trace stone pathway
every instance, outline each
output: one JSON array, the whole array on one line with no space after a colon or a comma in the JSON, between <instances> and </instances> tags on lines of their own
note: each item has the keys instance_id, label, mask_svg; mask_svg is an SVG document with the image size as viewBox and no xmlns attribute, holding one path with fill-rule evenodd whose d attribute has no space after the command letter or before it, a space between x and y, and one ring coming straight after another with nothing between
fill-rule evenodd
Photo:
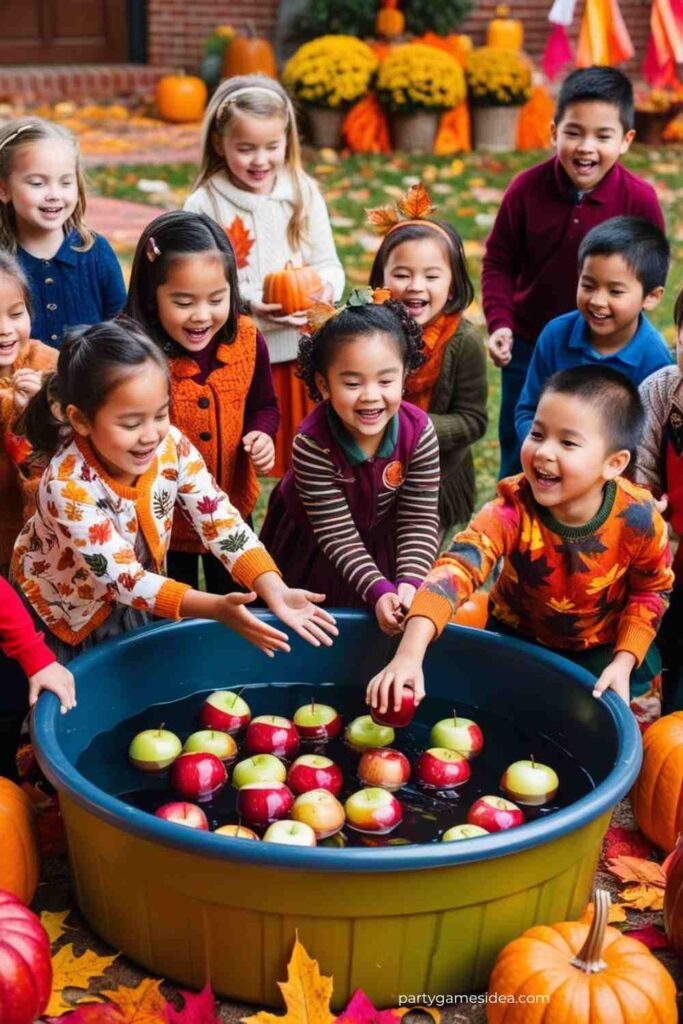
<instances>
[{"instance_id":1,"label":"stone pathway","mask_svg":"<svg viewBox=\"0 0 683 1024\"><path fill-rule=\"evenodd\" d=\"M134 249L141 233L148 223L165 211L164 208L136 202L90 195L88 199L87 208L87 222L90 227L103 235L117 251Z\"/></svg>"}]
</instances>

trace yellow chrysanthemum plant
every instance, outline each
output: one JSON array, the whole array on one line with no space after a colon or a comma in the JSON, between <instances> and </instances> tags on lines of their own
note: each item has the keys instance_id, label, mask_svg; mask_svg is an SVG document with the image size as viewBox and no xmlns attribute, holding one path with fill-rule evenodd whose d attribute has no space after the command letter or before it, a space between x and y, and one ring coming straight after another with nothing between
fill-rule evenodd
<instances>
[{"instance_id":1,"label":"yellow chrysanthemum plant","mask_svg":"<svg viewBox=\"0 0 683 1024\"><path fill-rule=\"evenodd\" d=\"M472 51L467 58L466 75L470 103L475 105L498 106L512 106L524 104L529 98L531 91L531 67L526 58L515 51L488 47L482 47Z\"/></svg>"},{"instance_id":2,"label":"yellow chrysanthemum plant","mask_svg":"<svg viewBox=\"0 0 683 1024\"><path fill-rule=\"evenodd\" d=\"M462 67L451 54L429 46L418 44L405 44L393 48L382 61L377 78L377 86L380 102L385 109L399 113L412 113L424 110L437 112L451 109L463 101L466 94L466 83Z\"/></svg>"},{"instance_id":3,"label":"yellow chrysanthemum plant","mask_svg":"<svg viewBox=\"0 0 683 1024\"><path fill-rule=\"evenodd\" d=\"M283 84L294 98L303 104L339 110L346 109L368 93L380 62L369 46L353 36L339 35L329 35L317 38L301 46L286 64L282 76Z\"/></svg>"}]
</instances>

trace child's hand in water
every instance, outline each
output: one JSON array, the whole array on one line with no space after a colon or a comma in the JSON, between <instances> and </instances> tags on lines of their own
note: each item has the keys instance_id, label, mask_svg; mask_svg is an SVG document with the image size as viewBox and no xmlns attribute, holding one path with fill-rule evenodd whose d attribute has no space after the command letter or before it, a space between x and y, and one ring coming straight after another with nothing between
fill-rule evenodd
<instances>
[{"instance_id":1,"label":"child's hand in water","mask_svg":"<svg viewBox=\"0 0 683 1024\"><path fill-rule=\"evenodd\" d=\"M598 679L592 692L594 697L600 698L607 689L611 688L624 700L626 704L630 706L630 678L632 670L636 664L636 657L628 651L618 651L611 663L603 671Z\"/></svg>"},{"instance_id":2,"label":"child's hand in water","mask_svg":"<svg viewBox=\"0 0 683 1024\"><path fill-rule=\"evenodd\" d=\"M245 605L255 600L257 595L253 592L248 594L238 593L231 593L218 598L219 604L215 619L233 630L263 651L272 658L277 650L290 651L287 635L261 620L249 612Z\"/></svg>"},{"instance_id":3,"label":"child's hand in water","mask_svg":"<svg viewBox=\"0 0 683 1024\"><path fill-rule=\"evenodd\" d=\"M23 412L31 398L39 391L42 385L42 374L35 370L28 368L21 368L15 372L12 378L13 400L14 408L17 413Z\"/></svg>"},{"instance_id":4,"label":"child's hand in water","mask_svg":"<svg viewBox=\"0 0 683 1024\"><path fill-rule=\"evenodd\" d=\"M266 474L272 470L275 460L275 448L273 440L269 435L261 431L251 431L242 438L242 443L252 462L257 473Z\"/></svg>"},{"instance_id":5,"label":"child's hand in water","mask_svg":"<svg viewBox=\"0 0 683 1024\"><path fill-rule=\"evenodd\" d=\"M28 678L29 686L29 706L34 707L42 690L47 690L55 693L60 702L62 715L76 706L74 677L68 669L58 663L54 662L34 674Z\"/></svg>"},{"instance_id":6,"label":"child's hand in water","mask_svg":"<svg viewBox=\"0 0 683 1024\"><path fill-rule=\"evenodd\" d=\"M402 654L399 650L390 663L369 682L366 692L366 702L372 707L384 712L393 704L394 710L399 710L401 706L402 695L404 688L413 689L416 705L425 697L422 660L406 654Z\"/></svg>"},{"instance_id":7,"label":"child's hand in water","mask_svg":"<svg viewBox=\"0 0 683 1024\"><path fill-rule=\"evenodd\" d=\"M377 601L375 605L375 614L380 628L386 635L391 636L397 635L401 630L404 614L398 594L393 592L389 592L382 595Z\"/></svg>"}]
</instances>

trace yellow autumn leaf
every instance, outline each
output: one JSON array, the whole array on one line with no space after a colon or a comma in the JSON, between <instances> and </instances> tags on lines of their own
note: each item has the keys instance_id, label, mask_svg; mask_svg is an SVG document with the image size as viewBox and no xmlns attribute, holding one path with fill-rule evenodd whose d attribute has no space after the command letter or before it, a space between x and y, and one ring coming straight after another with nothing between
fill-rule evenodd
<instances>
[{"instance_id":1,"label":"yellow autumn leaf","mask_svg":"<svg viewBox=\"0 0 683 1024\"><path fill-rule=\"evenodd\" d=\"M87 990L90 986L92 980L101 976L118 957L118 953L111 956L101 956L88 949L79 957L75 956L73 944L70 943L59 949L52 959L53 973L52 992L48 1006L45 1012L47 1016L54 1016L73 1010L73 1004L65 1001L63 995L64 989L73 988Z\"/></svg>"},{"instance_id":2,"label":"yellow autumn leaf","mask_svg":"<svg viewBox=\"0 0 683 1024\"><path fill-rule=\"evenodd\" d=\"M161 981L150 978L144 978L136 988L120 987L113 991L104 991L100 994L113 1002L122 1017L122 1024L156 1024L167 1019L167 1003L160 991Z\"/></svg>"},{"instance_id":3,"label":"yellow autumn leaf","mask_svg":"<svg viewBox=\"0 0 683 1024\"><path fill-rule=\"evenodd\" d=\"M94 500L84 488L77 485L73 480L69 480L62 490L62 497L67 500L76 503L91 505L95 504Z\"/></svg>"},{"instance_id":4,"label":"yellow autumn leaf","mask_svg":"<svg viewBox=\"0 0 683 1024\"><path fill-rule=\"evenodd\" d=\"M562 613L571 612L575 607L574 603L567 597L560 598L562 599L552 598L546 604L555 611Z\"/></svg>"},{"instance_id":5,"label":"yellow autumn leaf","mask_svg":"<svg viewBox=\"0 0 683 1024\"><path fill-rule=\"evenodd\" d=\"M169 433L164 443L163 449L160 455L160 460L162 464L176 463L176 454L175 445L172 437Z\"/></svg>"},{"instance_id":6,"label":"yellow autumn leaf","mask_svg":"<svg viewBox=\"0 0 683 1024\"><path fill-rule=\"evenodd\" d=\"M65 920L72 911L68 909L60 912L53 912L43 911L40 915L40 921L47 933L51 945L55 943L69 926L65 924Z\"/></svg>"},{"instance_id":7,"label":"yellow autumn leaf","mask_svg":"<svg viewBox=\"0 0 683 1024\"><path fill-rule=\"evenodd\" d=\"M607 862L608 871L624 882L632 882L645 884L664 889L666 882L666 877L661 865L655 861L644 858L627 855L623 855L611 858Z\"/></svg>"},{"instance_id":8,"label":"yellow autumn leaf","mask_svg":"<svg viewBox=\"0 0 683 1024\"><path fill-rule=\"evenodd\" d=\"M544 547L544 540L538 523L534 520L525 512L523 512L522 520L521 539L522 543L528 543L530 551L535 551Z\"/></svg>"},{"instance_id":9,"label":"yellow autumn leaf","mask_svg":"<svg viewBox=\"0 0 683 1024\"><path fill-rule=\"evenodd\" d=\"M76 457L73 453L64 458L58 467L57 478L58 480L63 481L70 479L76 464Z\"/></svg>"},{"instance_id":10,"label":"yellow autumn leaf","mask_svg":"<svg viewBox=\"0 0 683 1024\"><path fill-rule=\"evenodd\" d=\"M625 909L621 904L610 902L608 916L608 924L623 922L627 920ZM581 915L579 919L582 923L591 924L594 914L594 904L589 902Z\"/></svg>"},{"instance_id":11,"label":"yellow autumn leaf","mask_svg":"<svg viewBox=\"0 0 683 1024\"><path fill-rule=\"evenodd\" d=\"M243 1019L241 1024L332 1024L334 1017L330 1010L330 1003L333 987L332 978L321 975L317 961L311 958L297 937L288 966L288 980L279 984L288 1012L283 1016L264 1011Z\"/></svg>"},{"instance_id":12,"label":"yellow autumn leaf","mask_svg":"<svg viewBox=\"0 0 683 1024\"><path fill-rule=\"evenodd\" d=\"M659 911L663 910L664 896L664 889L658 886L647 884L628 885L618 896L624 905L631 909L642 911L646 910Z\"/></svg>"},{"instance_id":13,"label":"yellow autumn leaf","mask_svg":"<svg viewBox=\"0 0 683 1024\"><path fill-rule=\"evenodd\" d=\"M599 577L595 577L585 591L589 594L594 594L614 583L626 570L625 566L616 564L603 576Z\"/></svg>"}]
</instances>

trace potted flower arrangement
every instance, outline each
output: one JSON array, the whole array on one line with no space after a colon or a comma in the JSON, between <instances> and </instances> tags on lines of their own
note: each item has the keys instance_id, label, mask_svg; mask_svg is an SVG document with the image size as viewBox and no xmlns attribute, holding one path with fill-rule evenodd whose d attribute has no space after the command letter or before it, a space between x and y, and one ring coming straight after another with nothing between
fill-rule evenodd
<instances>
[{"instance_id":1,"label":"potted flower arrangement","mask_svg":"<svg viewBox=\"0 0 683 1024\"><path fill-rule=\"evenodd\" d=\"M654 89L644 94L636 92L635 113L634 126L636 130L637 141L649 145L657 145L661 143L665 129L683 109L683 90ZM669 141L670 132L664 140Z\"/></svg>"},{"instance_id":2,"label":"potted flower arrangement","mask_svg":"<svg viewBox=\"0 0 683 1024\"><path fill-rule=\"evenodd\" d=\"M368 45L351 36L329 35L308 42L299 48L285 66L282 77L283 83L293 97L307 108L313 143L318 147L337 147L341 140L341 129L346 110L359 99L367 94L378 66L378 59Z\"/></svg>"},{"instance_id":3,"label":"potted flower arrangement","mask_svg":"<svg viewBox=\"0 0 683 1024\"><path fill-rule=\"evenodd\" d=\"M465 77L461 66L449 53L421 44L405 44L392 49L381 63L377 80L377 86L380 103L391 115L391 129L394 148L411 152L431 152L436 135L440 113L456 106L463 101L466 93Z\"/></svg>"},{"instance_id":4,"label":"potted flower arrangement","mask_svg":"<svg viewBox=\"0 0 683 1024\"><path fill-rule=\"evenodd\" d=\"M487 46L473 50L467 61L466 74L469 100L473 115L473 128L475 148L501 151L515 148L517 122L520 108L529 98L531 90L531 70L528 61L517 52Z\"/></svg>"}]
</instances>

